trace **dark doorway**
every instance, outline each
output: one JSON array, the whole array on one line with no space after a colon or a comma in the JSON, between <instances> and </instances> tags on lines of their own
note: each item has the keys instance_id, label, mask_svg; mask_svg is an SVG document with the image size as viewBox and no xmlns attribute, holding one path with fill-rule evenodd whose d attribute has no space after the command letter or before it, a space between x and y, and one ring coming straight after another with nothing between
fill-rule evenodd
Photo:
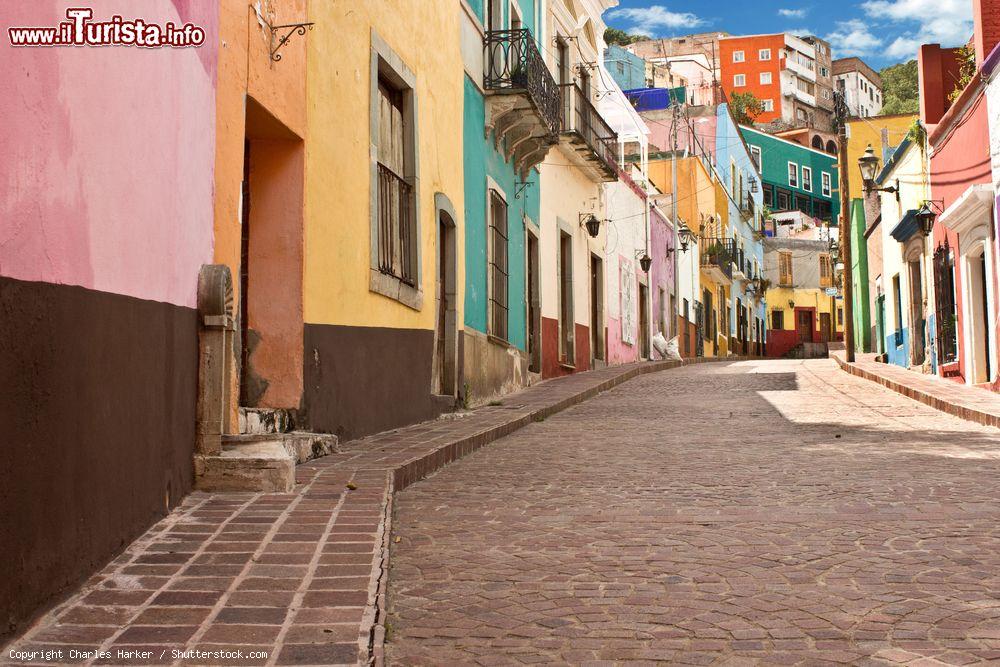
<instances>
[{"instance_id":1,"label":"dark doorway","mask_svg":"<svg viewBox=\"0 0 1000 667\"><path fill-rule=\"evenodd\" d=\"M646 359L650 358L649 321L648 290L647 285L639 284L639 350L641 358Z\"/></svg>"},{"instance_id":2,"label":"dark doorway","mask_svg":"<svg viewBox=\"0 0 1000 667\"><path fill-rule=\"evenodd\" d=\"M590 316L591 350L592 360L604 360L603 294L604 290L603 262L597 255L591 255L590 268L590 284L591 300Z\"/></svg>"},{"instance_id":3,"label":"dark doorway","mask_svg":"<svg viewBox=\"0 0 1000 667\"><path fill-rule=\"evenodd\" d=\"M527 293L527 336L529 360L529 371L536 373L541 373L540 317L539 249L538 238L532 231L526 230L527 268L526 285Z\"/></svg>"}]
</instances>

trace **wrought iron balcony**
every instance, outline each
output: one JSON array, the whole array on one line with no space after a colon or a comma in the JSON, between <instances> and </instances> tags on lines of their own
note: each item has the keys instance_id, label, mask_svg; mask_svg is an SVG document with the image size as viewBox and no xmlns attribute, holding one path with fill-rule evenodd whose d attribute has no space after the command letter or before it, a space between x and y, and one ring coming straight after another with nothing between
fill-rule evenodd
<instances>
[{"instance_id":1,"label":"wrought iron balcony","mask_svg":"<svg viewBox=\"0 0 1000 667\"><path fill-rule=\"evenodd\" d=\"M716 282L732 282L733 264L736 258L733 239L705 238L700 241L699 246L703 248L700 263L702 270L707 272Z\"/></svg>"},{"instance_id":2,"label":"wrought iron balcony","mask_svg":"<svg viewBox=\"0 0 1000 667\"><path fill-rule=\"evenodd\" d=\"M506 159L514 161L518 170L523 174L543 160L549 147L557 143L560 126L560 98L558 86L545 64L530 31L526 29L488 31L486 35L483 86L490 94L487 98L486 131L493 130L495 145L499 149L507 145Z\"/></svg>"},{"instance_id":3,"label":"wrought iron balcony","mask_svg":"<svg viewBox=\"0 0 1000 667\"><path fill-rule=\"evenodd\" d=\"M568 155L597 181L618 181L618 164L619 156L617 135L606 122L591 102L584 90L575 84L565 84L560 87L562 91L562 104L563 110L561 143L571 149Z\"/></svg>"}]
</instances>

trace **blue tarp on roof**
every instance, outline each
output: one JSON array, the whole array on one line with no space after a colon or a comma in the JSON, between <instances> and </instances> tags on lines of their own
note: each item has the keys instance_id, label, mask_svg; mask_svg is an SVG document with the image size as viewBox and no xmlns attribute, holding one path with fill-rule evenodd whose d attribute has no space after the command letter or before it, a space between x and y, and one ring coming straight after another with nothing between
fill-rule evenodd
<instances>
[{"instance_id":1,"label":"blue tarp on roof","mask_svg":"<svg viewBox=\"0 0 1000 667\"><path fill-rule=\"evenodd\" d=\"M683 86L674 88L646 88L632 89L623 91L636 111L644 111L664 109L668 108L674 104L684 104L686 100L686 90Z\"/></svg>"}]
</instances>

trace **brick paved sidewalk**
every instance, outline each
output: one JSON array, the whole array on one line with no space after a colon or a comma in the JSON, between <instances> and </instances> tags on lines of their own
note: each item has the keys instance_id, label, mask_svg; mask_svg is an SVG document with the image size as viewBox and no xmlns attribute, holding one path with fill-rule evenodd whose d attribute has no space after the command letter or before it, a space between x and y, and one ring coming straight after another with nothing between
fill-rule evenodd
<instances>
[{"instance_id":1,"label":"brick paved sidewalk","mask_svg":"<svg viewBox=\"0 0 1000 667\"><path fill-rule=\"evenodd\" d=\"M26 634L3 649L1 660L10 660L10 651L62 651L61 664L353 664L381 658L389 520L393 493L451 461L527 425L641 374L677 367L677 362L651 362L588 372L540 384L504 399L503 404L346 443L342 451L297 468L297 490L288 494L190 494L179 508L155 525L65 602L40 619ZM243 656L231 659L210 651L243 650ZM174 650L207 652L205 656L174 656ZM261 651L266 657L249 657L249 651ZM71 657L71 649L85 653Z\"/></svg>"},{"instance_id":2,"label":"brick paved sidewalk","mask_svg":"<svg viewBox=\"0 0 1000 667\"><path fill-rule=\"evenodd\" d=\"M854 364L847 364L844 350L832 350L831 355L840 365L842 369L854 375L880 384L892 390L944 412L982 425L1000 427L1000 394L976 387L972 387L935 376L921 374L895 365L876 362L874 354L857 354Z\"/></svg>"}]
</instances>

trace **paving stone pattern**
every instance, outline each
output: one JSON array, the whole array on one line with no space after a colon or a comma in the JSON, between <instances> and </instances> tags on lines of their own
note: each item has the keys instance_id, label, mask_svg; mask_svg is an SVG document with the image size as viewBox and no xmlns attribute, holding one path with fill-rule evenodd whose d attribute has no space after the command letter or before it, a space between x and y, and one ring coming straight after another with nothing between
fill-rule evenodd
<instances>
[{"instance_id":1,"label":"paving stone pattern","mask_svg":"<svg viewBox=\"0 0 1000 667\"><path fill-rule=\"evenodd\" d=\"M386 661L391 664L581 664L663 662L674 664L998 664L1000 653L1000 431L951 416L839 369L835 360L775 361L699 365L645 376L519 431L457 462L395 496L390 566Z\"/></svg>"},{"instance_id":2,"label":"paving stone pattern","mask_svg":"<svg viewBox=\"0 0 1000 667\"><path fill-rule=\"evenodd\" d=\"M296 468L297 488L290 494L192 494L175 510L0 653L0 664L53 664L53 652L62 651L61 664L285 664L310 665L354 664L380 660L387 560L388 511L394 489L400 489L453 460L518 429L642 373L675 367L671 361L602 369L540 384L505 399L502 405L484 408L459 417L420 424L345 445L342 451ZM11 660L11 651L37 652L38 661Z\"/></svg>"}]
</instances>

